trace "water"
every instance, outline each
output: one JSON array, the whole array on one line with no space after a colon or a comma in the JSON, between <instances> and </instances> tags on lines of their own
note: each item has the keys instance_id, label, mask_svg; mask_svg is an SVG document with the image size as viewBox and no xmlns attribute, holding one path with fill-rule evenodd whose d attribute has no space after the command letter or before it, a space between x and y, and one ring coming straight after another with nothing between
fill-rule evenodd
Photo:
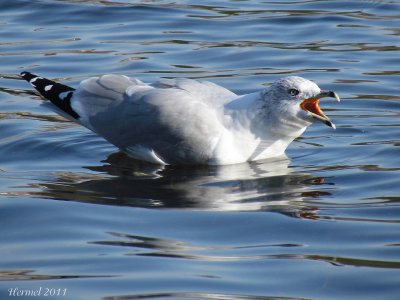
<instances>
[{"instance_id":1,"label":"water","mask_svg":"<svg viewBox=\"0 0 400 300\"><path fill-rule=\"evenodd\" d=\"M400 295L400 184L399 125L400 5L399 1L201 1L137 1L19 0L0 2L0 129L0 231L0 299L53 299L398 299ZM133 161L94 134L57 116L45 108L26 83L15 78L24 69L74 85L86 77L109 73L124 74L151 81L159 77L183 77L207 79L240 93L252 92L287 74L295 74L314 80L323 88L334 90L344 99L340 104L325 99L321 105L338 126L336 132L321 124L315 124L288 148L287 158L225 167L157 167ZM37 292L38 296L20 296L28 291Z\"/></svg>"}]
</instances>

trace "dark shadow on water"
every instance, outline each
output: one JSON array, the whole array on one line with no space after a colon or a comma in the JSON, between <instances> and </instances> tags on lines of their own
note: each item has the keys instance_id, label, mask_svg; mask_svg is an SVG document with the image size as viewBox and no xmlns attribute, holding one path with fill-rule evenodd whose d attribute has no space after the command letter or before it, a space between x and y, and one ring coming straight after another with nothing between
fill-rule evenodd
<instances>
[{"instance_id":1,"label":"dark shadow on water","mask_svg":"<svg viewBox=\"0 0 400 300\"><path fill-rule=\"evenodd\" d=\"M106 297L102 299L107 300L126 300L149 299L184 299L188 300L193 299L202 299L239 300L295 300L301 300L306 298L299 298L272 296L264 296L244 294L230 294L193 292L166 292L164 293L153 293L143 294L125 295Z\"/></svg>"},{"instance_id":2,"label":"dark shadow on water","mask_svg":"<svg viewBox=\"0 0 400 300\"><path fill-rule=\"evenodd\" d=\"M91 278L112 277L108 275L101 276L95 275L97 276L89 275L52 275L36 274L36 270L0 270L0 281L21 281L36 280L34 281L40 280L44 280L67 279Z\"/></svg>"},{"instance_id":3,"label":"dark shadow on water","mask_svg":"<svg viewBox=\"0 0 400 300\"><path fill-rule=\"evenodd\" d=\"M96 173L77 173L67 172L53 174L54 179L29 186L36 189L29 194L36 197L109 205L165 209L180 209L226 211L274 211L297 217L317 219L316 212L319 208L306 204L305 200L330 195L325 188L318 190L318 186L325 184L325 179L311 175L292 172L287 157L266 161L225 166L186 166L182 167L150 165L133 160L121 153L116 153L111 155L104 161L102 166L85 167Z\"/></svg>"}]
</instances>

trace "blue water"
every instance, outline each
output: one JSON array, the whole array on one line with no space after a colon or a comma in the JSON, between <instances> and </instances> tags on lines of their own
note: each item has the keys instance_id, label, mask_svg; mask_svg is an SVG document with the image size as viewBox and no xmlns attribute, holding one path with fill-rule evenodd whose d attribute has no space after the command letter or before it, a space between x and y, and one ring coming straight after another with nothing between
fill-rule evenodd
<instances>
[{"instance_id":1,"label":"blue water","mask_svg":"<svg viewBox=\"0 0 400 300\"><path fill-rule=\"evenodd\" d=\"M400 85L400 3L396 1L146 1L15 0L0 3L0 299L102 299L109 300L146 299L400 299ZM44 107L29 85L17 76L24 69L74 86L87 77L108 73L125 74L150 82L160 77L185 77L211 80L238 93L257 91L283 75L293 74L312 79L325 89L335 90L342 98L340 105L325 99L321 105L338 127L335 131L319 123L313 125L289 147L286 158L222 167L158 167L134 161L91 132L56 115ZM29 291L38 295L21 296Z\"/></svg>"}]
</instances>

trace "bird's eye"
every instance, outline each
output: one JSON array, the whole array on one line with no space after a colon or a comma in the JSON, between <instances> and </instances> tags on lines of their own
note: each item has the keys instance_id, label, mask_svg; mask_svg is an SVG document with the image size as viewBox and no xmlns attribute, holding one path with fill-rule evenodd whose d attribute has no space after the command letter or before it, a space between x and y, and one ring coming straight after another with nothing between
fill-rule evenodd
<instances>
[{"instance_id":1,"label":"bird's eye","mask_svg":"<svg viewBox=\"0 0 400 300\"><path fill-rule=\"evenodd\" d=\"M299 94L299 91L296 89L290 89L289 92L291 96L295 96Z\"/></svg>"}]
</instances>

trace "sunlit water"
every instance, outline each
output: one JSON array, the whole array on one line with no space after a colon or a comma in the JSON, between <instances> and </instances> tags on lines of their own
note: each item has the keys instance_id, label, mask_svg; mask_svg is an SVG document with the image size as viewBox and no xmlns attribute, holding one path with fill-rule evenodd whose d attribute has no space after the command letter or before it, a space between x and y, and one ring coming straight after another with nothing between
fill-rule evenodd
<instances>
[{"instance_id":1,"label":"sunlit water","mask_svg":"<svg viewBox=\"0 0 400 300\"><path fill-rule=\"evenodd\" d=\"M19 0L0 2L0 206L0 299L22 298L17 292L36 291L40 295L25 297L31 299L380 299L399 299L400 295L400 130L400 6L398 1L140 1ZM295 74L314 80L323 88L334 90L344 99L340 104L325 99L321 105L338 126L336 131L317 123L289 147L286 158L224 167L159 167L136 162L87 130L65 120L46 109L27 83L16 77L24 69L74 85L86 77L107 73L127 74L149 82L161 77L185 77L211 80L238 93L252 92L287 74Z\"/></svg>"}]
</instances>

